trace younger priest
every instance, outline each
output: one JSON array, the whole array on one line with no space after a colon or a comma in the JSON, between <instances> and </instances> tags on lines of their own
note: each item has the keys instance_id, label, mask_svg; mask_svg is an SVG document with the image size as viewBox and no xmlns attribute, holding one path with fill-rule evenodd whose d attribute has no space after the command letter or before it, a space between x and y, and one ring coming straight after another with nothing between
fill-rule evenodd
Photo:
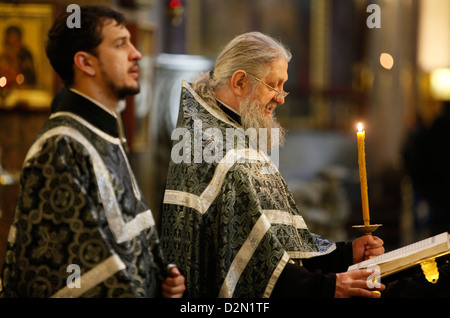
<instances>
[{"instance_id":1,"label":"younger priest","mask_svg":"<svg viewBox=\"0 0 450 318\"><path fill-rule=\"evenodd\" d=\"M126 29L123 15L106 7L88 6L81 8L81 28L71 28L66 25L69 14L61 14L50 31L46 51L52 65L67 87L56 97L52 106L54 112L45 124L26 157L21 178L21 189L14 221L8 237L8 248L2 274L3 282L1 297L181 297L185 288L184 279L176 267L167 273L152 215L139 188L127 158L115 109L120 99L139 92L138 65L141 55L130 41L130 32Z\"/></svg>"}]
</instances>

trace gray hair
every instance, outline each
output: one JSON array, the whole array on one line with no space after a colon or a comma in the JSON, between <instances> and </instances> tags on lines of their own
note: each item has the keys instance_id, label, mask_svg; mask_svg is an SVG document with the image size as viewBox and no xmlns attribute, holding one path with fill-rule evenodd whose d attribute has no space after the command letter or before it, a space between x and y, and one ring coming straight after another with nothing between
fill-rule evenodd
<instances>
[{"instance_id":1,"label":"gray hair","mask_svg":"<svg viewBox=\"0 0 450 318\"><path fill-rule=\"evenodd\" d=\"M269 36L258 32L250 32L239 35L231 41L219 52L213 72L209 72L201 74L196 78L193 84L194 90L208 103L215 104L214 91L228 82L236 70L243 70L254 76L260 78L266 76L269 71L269 65L280 59L284 59L288 62L293 58L288 48L280 42Z\"/></svg>"}]
</instances>

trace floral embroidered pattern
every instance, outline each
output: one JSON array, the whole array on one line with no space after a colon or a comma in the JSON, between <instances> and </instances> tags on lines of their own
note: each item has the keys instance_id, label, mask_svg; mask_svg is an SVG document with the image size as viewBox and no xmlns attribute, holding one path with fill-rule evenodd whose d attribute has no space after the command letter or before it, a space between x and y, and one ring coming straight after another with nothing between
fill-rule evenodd
<instances>
[{"instance_id":1,"label":"floral embroidered pattern","mask_svg":"<svg viewBox=\"0 0 450 318\"><path fill-rule=\"evenodd\" d=\"M170 163L166 191L167 196L163 209L161 241L168 260L177 264L186 277L186 297L249 297L256 298L270 296L273 287L289 257L300 259L328 253L335 249L334 243L318 238L299 222L295 223L294 216L298 216L296 220L302 220L289 190L280 173L273 170L270 162L250 160L234 163L224 169L219 163L195 162L192 157L189 162ZM196 120L201 120L203 130L219 128L225 136L227 128L236 128L205 107L204 102L198 99L189 86L185 85L182 92L181 113L177 127L183 127L193 131ZM265 213L276 211L287 215L288 222L277 222L276 217L267 218ZM191 138L191 149L195 148L194 142L200 142L203 150L211 140L196 140ZM205 189L210 189L208 199L211 204L204 208L204 198ZM237 142L242 146L237 151L249 149L253 152L248 142ZM215 147L222 146L223 157L229 154L222 144L216 142ZM243 134L236 134L237 138L245 138ZM269 175L261 171L275 171Z\"/></svg>"},{"instance_id":2,"label":"floral embroidered pattern","mask_svg":"<svg viewBox=\"0 0 450 318\"><path fill-rule=\"evenodd\" d=\"M125 265L125 269L114 272L106 279L84 293L81 297L152 297L157 295L159 282L158 272L163 265L162 256L155 227L137 227L137 233L121 243L117 243L106 212L113 200L117 200L120 211L119 227L148 209L140 194L136 196L136 188L123 152L118 145L103 138L74 119L65 116L61 116L49 120L43 130L44 133L55 127L70 127L81 133L95 148L100 156L95 160L103 160L107 168L101 176L95 171L92 154L81 144L69 135L57 134L45 140L41 147L25 163L21 179L21 189L13 225L16 230L15 242L9 243L3 274L3 289L0 296L7 297L50 297L65 287L68 276L67 268L69 264L77 264L81 270L81 275L95 268L112 255L117 255ZM99 184L106 184L112 180L113 197L106 200L99 195Z\"/></svg>"}]
</instances>

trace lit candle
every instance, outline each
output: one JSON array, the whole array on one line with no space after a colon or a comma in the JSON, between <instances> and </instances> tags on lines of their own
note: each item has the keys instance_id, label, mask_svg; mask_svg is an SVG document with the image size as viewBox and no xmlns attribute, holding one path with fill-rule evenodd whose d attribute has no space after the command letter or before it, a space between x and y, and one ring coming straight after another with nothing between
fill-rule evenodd
<instances>
[{"instance_id":1,"label":"lit candle","mask_svg":"<svg viewBox=\"0 0 450 318\"><path fill-rule=\"evenodd\" d=\"M362 206L364 225L366 226L370 225L370 220L368 198L368 191L366 170L365 153L365 131L361 128L363 128L361 122L358 125L357 137L358 143L358 159L360 179Z\"/></svg>"}]
</instances>

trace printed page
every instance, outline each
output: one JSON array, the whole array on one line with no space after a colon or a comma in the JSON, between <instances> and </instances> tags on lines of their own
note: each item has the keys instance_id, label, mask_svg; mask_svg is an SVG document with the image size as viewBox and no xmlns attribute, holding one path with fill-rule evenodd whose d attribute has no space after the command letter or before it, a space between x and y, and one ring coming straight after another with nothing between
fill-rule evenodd
<instances>
[{"instance_id":1,"label":"printed page","mask_svg":"<svg viewBox=\"0 0 450 318\"><path fill-rule=\"evenodd\" d=\"M426 250L444 243L447 243L447 250L449 247L449 236L447 232L440 234L423 240L389 252L369 260L367 260L349 267L348 270L351 270L368 267L368 266L390 262L400 258L406 257Z\"/></svg>"}]
</instances>

